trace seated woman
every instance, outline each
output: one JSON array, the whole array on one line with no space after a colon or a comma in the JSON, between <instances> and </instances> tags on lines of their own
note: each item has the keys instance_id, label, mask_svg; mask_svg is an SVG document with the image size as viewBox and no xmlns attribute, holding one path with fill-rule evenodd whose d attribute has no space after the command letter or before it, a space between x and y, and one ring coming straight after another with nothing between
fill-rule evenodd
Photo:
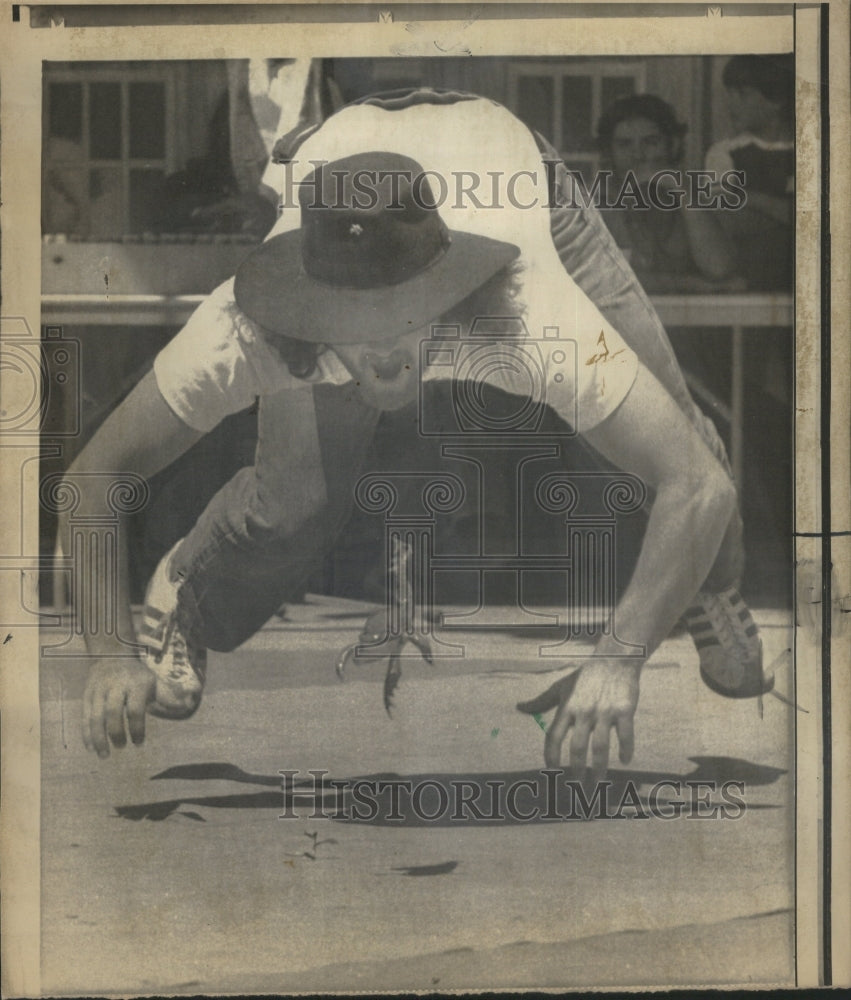
<instances>
[{"instance_id":1,"label":"seated woman","mask_svg":"<svg viewBox=\"0 0 851 1000\"><path fill-rule=\"evenodd\" d=\"M604 167L613 172L607 204L617 203L617 207L605 208L603 218L647 292L735 290L742 284L735 275L735 255L718 217L718 210L689 207L677 178L687 126L677 121L673 108L659 97L645 93L619 99L601 116L597 131Z\"/></svg>"}]
</instances>

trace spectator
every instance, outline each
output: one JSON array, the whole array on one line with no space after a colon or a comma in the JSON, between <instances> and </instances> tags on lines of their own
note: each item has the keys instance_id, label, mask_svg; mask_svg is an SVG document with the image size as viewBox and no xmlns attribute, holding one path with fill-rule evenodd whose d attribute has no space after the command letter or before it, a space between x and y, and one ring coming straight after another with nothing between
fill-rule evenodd
<instances>
[{"instance_id":1,"label":"spectator","mask_svg":"<svg viewBox=\"0 0 851 1000\"><path fill-rule=\"evenodd\" d=\"M723 72L729 115L736 135L712 145L707 154L705 167L719 174L729 170L743 171L747 200L742 210L724 214L724 228L736 249L736 265L753 290L791 289L793 269L794 119L794 68L792 55L741 55L730 58Z\"/></svg>"},{"instance_id":2,"label":"spectator","mask_svg":"<svg viewBox=\"0 0 851 1000\"><path fill-rule=\"evenodd\" d=\"M735 272L734 254L715 211L689 209L683 197L676 197L679 181L677 169L682 159L683 141L687 126L677 121L673 108L656 95L642 94L618 99L601 117L597 130L604 163L613 173L608 200L620 203L604 212L605 221L645 289L650 292L715 290ZM665 200L676 207L666 208L659 203Z\"/></svg>"}]
</instances>

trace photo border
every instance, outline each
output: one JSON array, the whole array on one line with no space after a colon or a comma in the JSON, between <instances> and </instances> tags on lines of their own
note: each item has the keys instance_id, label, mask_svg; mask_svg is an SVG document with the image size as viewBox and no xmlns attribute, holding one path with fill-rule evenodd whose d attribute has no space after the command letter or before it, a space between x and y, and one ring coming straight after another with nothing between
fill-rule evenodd
<instances>
[{"instance_id":1,"label":"photo border","mask_svg":"<svg viewBox=\"0 0 851 1000\"><path fill-rule=\"evenodd\" d=\"M820 709L796 713L796 880L797 978L799 987L851 983L851 955L844 945L851 925L851 904L842 888L851 882L848 846L851 775L851 691L846 620L831 610L851 592L848 399L849 375L849 208L847 2L795 7L790 5L616 4L574 6L540 4L510 5L511 18L498 20L497 4L478 5L487 15L436 5L303 5L302 21L289 9L287 27L293 50L327 57L433 55L434 44L468 47L478 55L550 55L701 54L786 51L794 42L797 75L795 509L796 561L824 565L821 634L795 629L795 703ZM40 337L40 234L39 220L41 144L41 60L140 59L241 58L268 52L269 24L231 24L74 26L78 6L60 1L44 8L19 6L20 21L3 24L0 88L2 124L2 299L3 335ZM4 716L2 732L3 994L39 995L39 829L40 745L38 694L38 558L37 519L23 517L24 508L38 508L38 436L3 438L0 512L5 555L0 558L0 606L10 609L0 691ZM126 18L141 20L156 6L128 4ZM408 9L428 31L407 32ZM27 25L27 15L49 18L43 28ZM830 593L831 562L839 580L839 593ZM537 13L548 20L543 45ZM26 401L5 398L4 407L26 406ZM384 9L393 11L393 21L379 20ZM831 85L825 87L826 57Z\"/></svg>"}]
</instances>

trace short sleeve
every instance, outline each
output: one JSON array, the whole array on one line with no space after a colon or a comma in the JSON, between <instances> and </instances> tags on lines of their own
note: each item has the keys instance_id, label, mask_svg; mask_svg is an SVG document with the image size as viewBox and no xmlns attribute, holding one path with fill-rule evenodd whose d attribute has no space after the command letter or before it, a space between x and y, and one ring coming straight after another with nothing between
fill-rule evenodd
<instances>
[{"instance_id":1,"label":"short sleeve","mask_svg":"<svg viewBox=\"0 0 851 1000\"><path fill-rule=\"evenodd\" d=\"M196 430L206 432L215 427L222 419L251 405L256 397L278 391L295 381L283 361L266 342L260 330L237 307L233 297L233 278L214 291L198 308L175 338L159 352L153 366L158 387L167 404L182 421Z\"/></svg>"},{"instance_id":2,"label":"short sleeve","mask_svg":"<svg viewBox=\"0 0 851 1000\"><path fill-rule=\"evenodd\" d=\"M606 419L628 395L638 371L638 357L562 267L556 256L551 266L527 265L522 274L522 286L519 296L522 307L522 323L514 334L482 338L482 333L459 342L452 367L441 364L423 372L426 380L443 380L461 371L465 380L487 384L518 397L545 402L577 433L583 434Z\"/></svg>"},{"instance_id":3,"label":"short sleeve","mask_svg":"<svg viewBox=\"0 0 851 1000\"><path fill-rule=\"evenodd\" d=\"M538 338L544 350L548 403L564 421L581 434L598 425L616 409L628 394L635 380L638 367L638 357L589 298L560 266L551 270L547 281L541 285L535 298L537 305L529 310L527 322L531 321L530 333Z\"/></svg>"}]
</instances>

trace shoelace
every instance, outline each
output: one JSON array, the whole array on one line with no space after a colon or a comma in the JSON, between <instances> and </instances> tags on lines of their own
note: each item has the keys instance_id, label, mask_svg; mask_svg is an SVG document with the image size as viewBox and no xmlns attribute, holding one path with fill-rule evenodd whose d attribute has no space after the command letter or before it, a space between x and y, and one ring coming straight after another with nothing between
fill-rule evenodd
<instances>
[{"instance_id":1,"label":"shoelace","mask_svg":"<svg viewBox=\"0 0 851 1000\"><path fill-rule=\"evenodd\" d=\"M735 623L732 619L732 608L719 597L713 595L709 600L704 603L704 607L717 636L719 643L727 653L739 655L745 660L749 659L749 652L743 636L736 628Z\"/></svg>"},{"instance_id":2,"label":"shoelace","mask_svg":"<svg viewBox=\"0 0 851 1000\"><path fill-rule=\"evenodd\" d=\"M193 657L193 649L183 634L177 627L177 616L173 614L168 617L168 622L165 630L163 646L155 661L160 664L166 652L171 645L172 669L168 672L185 677L187 667L193 676L202 684L204 683L204 664Z\"/></svg>"}]
</instances>

